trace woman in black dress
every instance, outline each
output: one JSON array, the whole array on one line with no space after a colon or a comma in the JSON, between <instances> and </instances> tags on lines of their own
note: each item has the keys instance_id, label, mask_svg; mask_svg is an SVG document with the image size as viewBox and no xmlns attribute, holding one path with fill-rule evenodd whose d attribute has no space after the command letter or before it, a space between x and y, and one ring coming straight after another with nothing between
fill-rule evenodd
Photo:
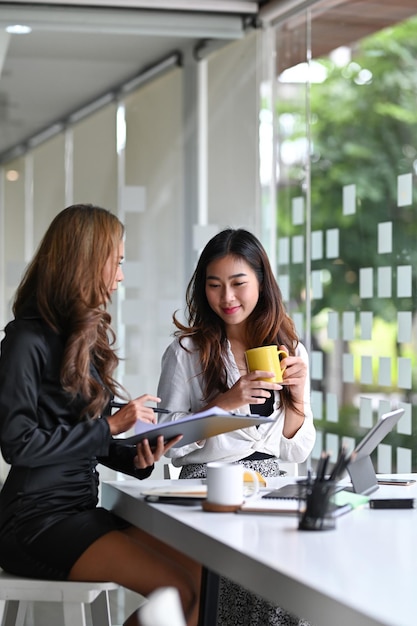
<instances>
[{"instance_id":1,"label":"woman in black dress","mask_svg":"<svg viewBox=\"0 0 417 626\"><path fill-rule=\"evenodd\" d=\"M4 459L11 467L0 495L0 566L10 573L34 578L88 581L113 581L145 596L158 587L175 586L179 591L189 626L197 624L200 571L199 565L97 505L99 477L95 466L99 463L142 480L150 475L154 465L173 443L165 446L161 437L153 450L146 440L136 446L120 446L112 437L130 429L137 420L155 422L154 411L145 403L160 401L149 393L129 401L125 407L111 415L110 404L115 395L127 397L112 376L119 361L113 346L115 339L106 307L123 276L121 265L124 255L124 227L115 215L104 209L89 205L73 205L58 214L49 227L17 290L13 307L14 318L6 327L0 355L0 445ZM136 612L125 621L128 626L141 623Z\"/></svg>"}]
</instances>

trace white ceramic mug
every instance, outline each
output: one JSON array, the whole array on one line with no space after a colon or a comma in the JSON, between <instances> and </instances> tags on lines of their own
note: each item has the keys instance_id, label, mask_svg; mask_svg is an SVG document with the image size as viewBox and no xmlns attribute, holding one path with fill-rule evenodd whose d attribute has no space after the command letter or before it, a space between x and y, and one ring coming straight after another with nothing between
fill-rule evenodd
<instances>
[{"instance_id":1,"label":"white ceramic mug","mask_svg":"<svg viewBox=\"0 0 417 626\"><path fill-rule=\"evenodd\" d=\"M259 492L259 480L255 471L246 468L241 464L235 464L220 462L212 462L207 464L207 499L204 504L206 510L229 511L236 510L242 505L243 501ZM253 480L253 490L249 493L245 493L245 488L244 477L245 473L249 473Z\"/></svg>"}]
</instances>

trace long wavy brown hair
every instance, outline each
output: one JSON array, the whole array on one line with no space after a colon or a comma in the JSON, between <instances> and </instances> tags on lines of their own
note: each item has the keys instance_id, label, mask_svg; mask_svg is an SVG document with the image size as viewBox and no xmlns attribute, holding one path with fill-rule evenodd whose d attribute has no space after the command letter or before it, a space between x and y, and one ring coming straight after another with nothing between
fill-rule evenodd
<instances>
[{"instance_id":1,"label":"long wavy brown hair","mask_svg":"<svg viewBox=\"0 0 417 626\"><path fill-rule=\"evenodd\" d=\"M247 319L246 328L246 340L248 348L274 344L279 345L284 344L293 356L298 340L294 324L285 309L280 289L275 278L266 252L259 240L247 230L227 228L216 235L207 243L200 256L197 265L186 290L186 317L188 325L181 324L174 313L173 320L177 329L173 334L181 339L191 337L199 352L200 361L204 384L204 392L206 401L230 388L225 363L227 344L226 328L224 322L211 308L206 297L206 275L208 265L215 260L231 255L244 260L254 271L259 281L260 293L256 307ZM289 406L299 412L292 400L291 393L286 387L280 392L281 404L285 407Z\"/></svg>"},{"instance_id":2,"label":"long wavy brown hair","mask_svg":"<svg viewBox=\"0 0 417 626\"><path fill-rule=\"evenodd\" d=\"M108 402L110 393L114 394L122 389L113 378L113 373L118 364L119 359L114 349L115 335L111 327L111 317L105 307L111 296L103 276L105 264L111 255L117 255L120 243L124 235L124 226L115 215L106 209L88 204L77 204L64 209L53 219L24 275L15 295L13 310L15 316L19 317L34 298L41 316L53 330L63 337L65 345L60 377L63 388L73 396L80 394L88 403L86 413L92 417L97 417ZM92 366L96 368L102 383L93 375Z\"/></svg>"}]
</instances>

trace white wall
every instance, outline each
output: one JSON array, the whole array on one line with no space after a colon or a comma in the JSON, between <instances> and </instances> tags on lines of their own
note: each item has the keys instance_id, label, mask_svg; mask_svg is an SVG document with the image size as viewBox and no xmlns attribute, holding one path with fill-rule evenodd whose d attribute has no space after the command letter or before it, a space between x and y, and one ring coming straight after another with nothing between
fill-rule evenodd
<instances>
[{"instance_id":1,"label":"white wall","mask_svg":"<svg viewBox=\"0 0 417 626\"><path fill-rule=\"evenodd\" d=\"M243 40L227 46L207 59L207 98L206 104L207 142L207 215L202 219L198 204L199 181L195 160L199 153L197 125L201 118L197 104L201 81L198 63L190 55L182 68L176 68L146 84L120 102L111 104L41 145L26 156L3 167L5 236L4 266L0 270L6 279L1 298L4 317L0 322L1 329L11 316L8 305L19 281L21 272L53 217L69 203L89 202L103 206L119 214L126 227L125 283L113 302L111 310L118 337L119 353L124 359L120 367L119 378L133 396L147 392L156 393L162 353L172 338L172 313L177 309L183 309L185 292L199 248L219 229L228 226L243 226L256 231L259 212L258 202L257 103L258 94L257 35L253 34ZM120 119L126 124L126 145L120 145ZM20 173L16 183L6 180L7 171L13 168ZM199 225L199 238L192 237Z\"/></svg>"}]
</instances>

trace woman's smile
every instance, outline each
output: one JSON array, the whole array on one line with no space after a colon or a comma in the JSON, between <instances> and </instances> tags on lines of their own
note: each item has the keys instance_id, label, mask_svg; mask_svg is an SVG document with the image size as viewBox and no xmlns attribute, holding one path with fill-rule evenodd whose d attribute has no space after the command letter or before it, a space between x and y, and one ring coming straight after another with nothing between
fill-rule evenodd
<instances>
[{"instance_id":1,"label":"woman's smile","mask_svg":"<svg viewBox=\"0 0 417 626\"><path fill-rule=\"evenodd\" d=\"M230 307L222 307L223 312L227 315L232 315L237 312L240 308L240 305L236 305L238 306Z\"/></svg>"}]
</instances>

